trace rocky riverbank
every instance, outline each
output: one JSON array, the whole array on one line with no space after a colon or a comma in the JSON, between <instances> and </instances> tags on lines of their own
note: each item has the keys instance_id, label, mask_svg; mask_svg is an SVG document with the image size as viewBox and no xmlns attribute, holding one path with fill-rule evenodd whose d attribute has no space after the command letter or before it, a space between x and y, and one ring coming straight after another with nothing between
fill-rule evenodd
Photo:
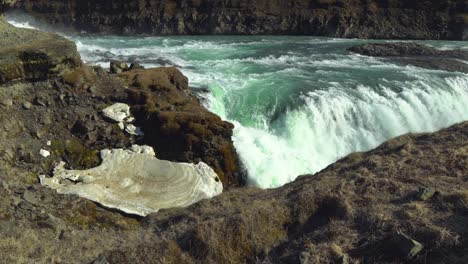
<instances>
[{"instance_id":1,"label":"rocky riverbank","mask_svg":"<svg viewBox=\"0 0 468 264\"><path fill-rule=\"evenodd\" d=\"M92 33L113 34L191 35L196 34L245 34L254 35L269 34L308 35L353 38L398 39L439 39L462 40L468 38L468 15L463 0L402 1L374 0L367 1L353 0L332 0L296 1L268 0L256 1L242 0L238 1L212 0L193 1L177 0L163 1L159 0L141 1L110 1L74 0L67 1L51 0L19 0L17 7L22 10L51 25Z\"/></svg>"},{"instance_id":2,"label":"rocky riverbank","mask_svg":"<svg viewBox=\"0 0 468 264\"><path fill-rule=\"evenodd\" d=\"M204 161L214 169L227 188L242 185L243 177L239 162L231 141L232 125L203 108L188 86L188 80L175 68L142 69L136 65L128 67L121 63L113 63L113 75L101 68L81 64L74 44L57 35L13 28L0 19L0 32L3 43L0 53L10 57L0 64L19 70L12 76L9 71L0 71L3 77L0 82L0 217L0 263L325 263L468 263L468 229L468 121L432 134L409 134L389 141L369 152L352 154L314 175L305 175L285 186L271 191L248 187L230 188L216 198L203 201L187 208L167 209L145 217L139 217L115 211L74 195L63 195L40 185L38 175L52 175L52 170L59 161L65 161L69 169L84 169L94 167L100 163L99 150L109 148L127 148L136 143L153 145L159 158L189 162ZM102 110L117 102L128 104L135 119L134 124L145 133L144 137L128 133L102 114ZM15 42L24 39L30 40L27 46ZM8 1L0 0L0 11ZM21 59L25 53L38 55Z\"/></svg>"}]
</instances>

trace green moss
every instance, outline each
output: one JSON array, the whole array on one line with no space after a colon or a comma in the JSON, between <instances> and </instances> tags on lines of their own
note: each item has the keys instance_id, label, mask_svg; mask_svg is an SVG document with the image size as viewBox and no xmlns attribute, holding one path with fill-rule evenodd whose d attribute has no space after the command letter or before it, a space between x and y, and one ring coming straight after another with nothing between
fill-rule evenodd
<instances>
[{"instance_id":1,"label":"green moss","mask_svg":"<svg viewBox=\"0 0 468 264\"><path fill-rule=\"evenodd\" d=\"M55 155L60 157L67 162L68 166L69 166L73 169L86 169L98 166L100 163L99 151L94 149L89 149L84 146L80 141L76 140L68 140L64 142L59 140L54 140L51 145L52 153Z\"/></svg>"},{"instance_id":2,"label":"green moss","mask_svg":"<svg viewBox=\"0 0 468 264\"><path fill-rule=\"evenodd\" d=\"M22 182L27 185L32 185L36 183L38 183L38 178L36 174L31 172L28 173L23 176L25 177L22 177Z\"/></svg>"}]
</instances>

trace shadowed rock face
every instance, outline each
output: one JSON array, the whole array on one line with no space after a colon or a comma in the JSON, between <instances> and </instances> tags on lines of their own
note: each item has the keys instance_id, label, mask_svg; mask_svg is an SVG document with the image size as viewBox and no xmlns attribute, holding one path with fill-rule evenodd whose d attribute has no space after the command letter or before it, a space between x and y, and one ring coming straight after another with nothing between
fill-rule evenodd
<instances>
[{"instance_id":1,"label":"shadowed rock face","mask_svg":"<svg viewBox=\"0 0 468 264\"><path fill-rule=\"evenodd\" d=\"M110 0L20 0L17 6L22 9L49 23L94 33L133 34L137 33L152 34L277 34L314 35L335 37L403 39L466 39L468 35L467 25L468 15L464 7L464 0L432 0L428 1L418 0L413 1L395 0L315 0L311 1L301 0L261 0L257 1L243 0L199 0L195 1L179 0L116 1Z\"/></svg>"},{"instance_id":2,"label":"shadowed rock face","mask_svg":"<svg viewBox=\"0 0 468 264\"><path fill-rule=\"evenodd\" d=\"M17 1L15 0L0 0L0 14L2 13L12 6Z\"/></svg>"}]
</instances>

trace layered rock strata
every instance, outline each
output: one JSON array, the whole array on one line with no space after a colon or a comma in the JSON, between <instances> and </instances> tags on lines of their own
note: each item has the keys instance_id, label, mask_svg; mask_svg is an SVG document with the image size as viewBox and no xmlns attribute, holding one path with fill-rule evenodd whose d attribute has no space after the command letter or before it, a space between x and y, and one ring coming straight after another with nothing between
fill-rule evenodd
<instances>
[{"instance_id":1,"label":"layered rock strata","mask_svg":"<svg viewBox=\"0 0 468 264\"><path fill-rule=\"evenodd\" d=\"M428 1L418 0L413 1L395 0L321 0L305 1L262 0L258 1L242 0L231 1L225 0L201 0L197 1L177 0L162 1L162 0L133 1L89 0L19 0L18 7L43 21L54 25L92 33L117 34L162 34L166 35L179 34L263 34L312 35L333 37L403 39L455 39L459 40L468 38L468 16L465 0L432 0Z\"/></svg>"}]
</instances>

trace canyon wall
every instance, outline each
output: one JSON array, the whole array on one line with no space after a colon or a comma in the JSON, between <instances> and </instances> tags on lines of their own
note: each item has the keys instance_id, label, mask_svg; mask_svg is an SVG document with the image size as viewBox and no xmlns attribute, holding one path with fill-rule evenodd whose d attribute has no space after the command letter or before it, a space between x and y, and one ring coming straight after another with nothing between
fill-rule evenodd
<instances>
[{"instance_id":1,"label":"canyon wall","mask_svg":"<svg viewBox=\"0 0 468 264\"><path fill-rule=\"evenodd\" d=\"M333 37L393 39L441 39L462 40L468 38L468 11L464 0L417 0L413 1L393 0L285 0L260 0L256 1L242 0L143 0L123 1L101 0L70 0L66 1L52 0L20 0L16 6L48 23L90 33L119 34L183 35L188 34L264 34L311 35Z\"/></svg>"}]
</instances>

